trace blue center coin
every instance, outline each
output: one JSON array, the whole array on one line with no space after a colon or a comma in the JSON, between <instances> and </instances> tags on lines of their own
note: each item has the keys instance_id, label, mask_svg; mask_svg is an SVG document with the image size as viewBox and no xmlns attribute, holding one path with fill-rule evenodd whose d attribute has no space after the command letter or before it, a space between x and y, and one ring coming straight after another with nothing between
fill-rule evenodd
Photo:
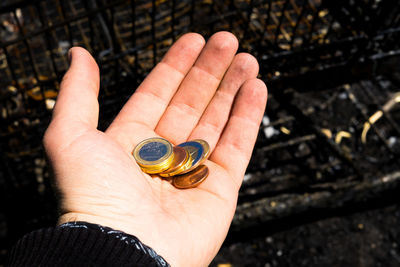
<instances>
[{"instance_id":1,"label":"blue center coin","mask_svg":"<svg viewBox=\"0 0 400 267\"><path fill-rule=\"evenodd\" d=\"M165 156L168 150L167 146L165 144L158 142L151 142L147 144L146 144L140 149L139 154L140 158L146 161L156 161L160 159L164 156Z\"/></svg>"},{"instance_id":2,"label":"blue center coin","mask_svg":"<svg viewBox=\"0 0 400 267\"><path fill-rule=\"evenodd\" d=\"M202 145L201 144L197 142L189 141L190 142L186 142L179 145L177 146L183 147L191 147L195 149L191 149L189 148L189 151L191 155L192 158L193 156L193 161L192 166L195 166L197 162L199 162L202 158L204 153L204 149Z\"/></svg>"}]
</instances>

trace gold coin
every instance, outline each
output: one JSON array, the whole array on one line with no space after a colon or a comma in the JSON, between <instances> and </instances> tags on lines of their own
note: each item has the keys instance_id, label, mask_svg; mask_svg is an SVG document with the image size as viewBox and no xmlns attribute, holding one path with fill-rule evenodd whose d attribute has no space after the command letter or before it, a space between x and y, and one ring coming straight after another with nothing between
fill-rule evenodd
<instances>
[{"instance_id":1,"label":"gold coin","mask_svg":"<svg viewBox=\"0 0 400 267\"><path fill-rule=\"evenodd\" d=\"M173 148L171 143L166 140L162 138L149 138L139 143L134 149L132 153L136 161L143 171L150 173L159 173L164 171L168 169L171 165L173 161L174 157Z\"/></svg>"},{"instance_id":2,"label":"gold coin","mask_svg":"<svg viewBox=\"0 0 400 267\"><path fill-rule=\"evenodd\" d=\"M154 169L150 169L142 168L141 166L141 170L146 173L151 174L159 174L161 172L165 171L165 168L162 167Z\"/></svg>"},{"instance_id":3,"label":"gold coin","mask_svg":"<svg viewBox=\"0 0 400 267\"><path fill-rule=\"evenodd\" d=\"M169 160L164 163L164 164L153 166L146 167L142 167L139 165L142 170L143 171L150 174L158 174L162 172L167 170L171 165L174 158L174 156Z\"/></svg>"},{"instance_id":4,"label":"gold coin","mask_svg":"<svg viewBox=\"0 0 400 267\"><path fill-rule=\"evenodd\" d=\"M172 176L178 175L184 172L190 168L191 168L192 164L194 159L189 155L188 158L187 162L182 166L178 169L172 173L171 174L170 172L168 177L174 177ZM163 177L167 177L167 176L160 175Z\"/></svg>"},{"instance_id":5,"label":"gold coin","mask_svg":"<svg viewBox=\"0 0 400 267\"><path fill-rule=\"evenodd\" d=\"M199 167L188 173L181 175L174 176L172 181L172 185L179 189L186 189L196 187L206 179L209 173L209 171L208 167L204 165L200 165Z\"/></svg>"},{"instance_id":6,"label":"gold coin","mask_svg":"<svg viewBox=\"0 0 400 267\"><path fill-rule=\"evenodd\" d=\"M169 177L177 174L180 173L180 169L184 166L185 166L189 159L189 154L184 148L177 146L173 147L174 159L169 169L159 174L160 176L165 177Z\"/></svg>"},{"instance_id":7,"label":"gold coin","mask_svg":"<svg viewBox=\"0 0 400 267\"><path fill-rule=\"evenodd\" d=\"M210 150L209 144L204 140L197 139L197 140L190 141L183 143L177 146L183 147L188 150L189 153L193 160L192 166L188 169L184 171L181 172L181 174L184 174L189 172L193 170L203 163L207 158L209 156Z\"/></svg>"},{"instance_id":8,"label":"gold coin","mask_svg":"<svg viewBox=\"0 0 400 267\"><path fill-rule=\"evenodd\" d=\"M173 176L181 174L190 168L191 168L192 165L194 160L190 155L188 151L189 156L188 157L188 161L178 170L173 173Z\"/></svg>"},{"instance_id":9,"label":"gold coin","mask_svg":"<svg viewBox=\"0 0 400 267\"><path fill-rule=\"evenodd\" d=\"M203 162L207 159L210 153L210 147L207 141L200 139L196 139L191 141L198 142L203 146L204 151Z\"/></svg>"}]
</instances>

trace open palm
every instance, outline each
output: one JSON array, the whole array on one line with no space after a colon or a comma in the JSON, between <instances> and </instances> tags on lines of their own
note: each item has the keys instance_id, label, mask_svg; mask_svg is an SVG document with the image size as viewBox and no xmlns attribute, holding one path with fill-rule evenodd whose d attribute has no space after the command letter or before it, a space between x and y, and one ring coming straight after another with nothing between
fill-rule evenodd
<instances>
[{"instance_id":1,"label":"open palm","mask_svg":"<svg viewBox=\"0 0 400 267\"><path fill-rule=\"evenodd\" d=\"M232 33L220 32L213 35L206 44L200 35L191 33L183 36L172 46L163 59L152 71L132 96L107 130L103 132L97 130L99 77L98 67L88 52L81 48L72 48L71 53L71 66L63 80L50 125L45 135L44 144L54 170L56 181L61 197L61 212L60 223L71 221L84 221L99 224L137 236L142 242L151 247L173 266L205 266L213 259L225 238L235 210L238 192L254 145L267 99L267 91L264 83L256 77L258 73L258 65L255 58L245 53L236 54L238 43ZM141 171L131 154L134 146L144 139L160 135L175 145L193 139L204 139L209 143L212 153L205 163L210 171L208 178L198 187L185 190L176 189L167 181L155 176L149 176Z\"/></svg>"}]
</instances>

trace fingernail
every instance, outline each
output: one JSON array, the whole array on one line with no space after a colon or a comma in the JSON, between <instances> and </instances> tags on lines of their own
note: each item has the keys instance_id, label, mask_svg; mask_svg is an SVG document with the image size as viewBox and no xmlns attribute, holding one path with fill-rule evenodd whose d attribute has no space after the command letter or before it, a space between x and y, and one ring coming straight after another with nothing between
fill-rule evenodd
<instances>
[{"instance_id":1,"label":"fingernail","mask_svg":"<svg viewBox=\"0 0 400 267\"><path fill-rule=\"evenodd\" d=\"M72 51L71 53L72 48L71 47L68 51L67 55L68 57L68 63L71 64L72 56Z\"/></svg>"}]
</instances>

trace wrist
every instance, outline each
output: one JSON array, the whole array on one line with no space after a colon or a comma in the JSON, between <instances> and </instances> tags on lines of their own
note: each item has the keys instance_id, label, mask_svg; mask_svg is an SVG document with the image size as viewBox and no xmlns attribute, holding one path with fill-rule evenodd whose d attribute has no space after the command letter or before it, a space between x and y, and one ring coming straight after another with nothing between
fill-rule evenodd
<instances>
[{"instance_id":1,"label":"wrist","mask_svg":"<svg viewBox=\"0 0 400 267\"><path fill-rule=\"evenodd\" d=\"M92 214L87 214L75 212L69 212L60 216L56 225L60 225L68 223L81 222L85 222L93 224L102 225L102 226L111 228L118 231L121 231L128 234L136 236L141 231L134 228L132 222L133 220L124 219L120 217L114 217L111 215L110 217L94 215ZM126 222L125 224L125 220L129 221L130 223Z\"/></svg>"},{"instance_id":2,"label":"wrist","mask_svg":"<svg viewBox=\"0 0 400 267\"><path fill-rule=\"evenodd\" d=\"M115 224L112 220L105 217L101 216L86 214L75 212L69 212L60 216L58 219L57 225L61 225L66 223L82 221L94 224L102 225L108 227L129 233L130 232L125 229L119 229L122 227Z\"/></svg>"}]
</instances>

